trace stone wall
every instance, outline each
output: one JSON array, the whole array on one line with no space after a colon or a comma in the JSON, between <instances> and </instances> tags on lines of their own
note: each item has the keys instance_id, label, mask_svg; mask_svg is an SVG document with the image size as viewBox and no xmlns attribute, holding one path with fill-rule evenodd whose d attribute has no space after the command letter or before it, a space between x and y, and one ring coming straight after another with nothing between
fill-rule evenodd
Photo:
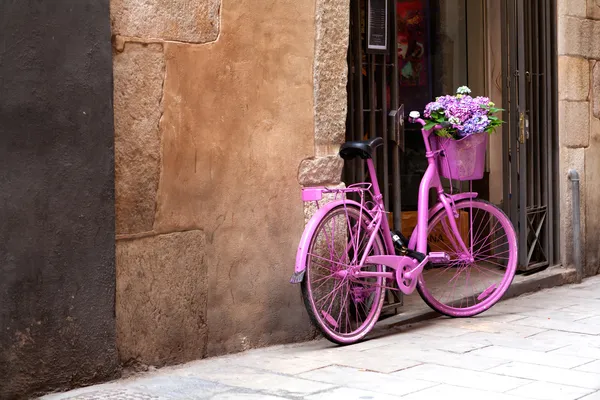
<instances>
[{"instance_id":1,"label":"stone wall","mask_svg":"<svg viewBox=\"0 0 600 400\"><path fill-rule=\"evenodd\" d=\"M169 1L112 0L111 7L114 46L117 245L117 337L121 362L162 365L277 343L305 340L315 336L300 299L299 288L288 283L305 219L300 194L301 185L340 183L342 163L335 153L344 136L346 112L346 49L348 37L348 0L305 2L292 1L220 0L188 1L169 11Z\"/></svg>"},{"instance_id":2,"label":"stone wall","mask_svg":"<svg viewBox=\"0 0 600 400\"><path fill-rule=\"evenodd\" d=\"M559 124L560 158L559 179L561 186L561 251L563 265L573 264L572 237L572 214L571 187L567 177L568 169L576 169L581 177L581 203L583 244L584 252L583 256L586 275L594 275L599 272L600 260L600 243L592 238L600 237L600 166L600 62L600 0L558 0L558 14Z\"/></svg>"}]
</instances>

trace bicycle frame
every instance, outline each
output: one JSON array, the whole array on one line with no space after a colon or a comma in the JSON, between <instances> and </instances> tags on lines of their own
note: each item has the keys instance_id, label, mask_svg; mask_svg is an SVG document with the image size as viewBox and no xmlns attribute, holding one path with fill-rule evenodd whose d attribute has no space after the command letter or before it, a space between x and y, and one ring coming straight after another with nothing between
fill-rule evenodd
<instances>
[{"instance_id":1,"label":"bicycle frame","mask_svg":"<svg viewBox=\"0 0 600 400\"><path fill-rule=\"evenodd\" d=\"M456 243L466 254L470 254L461 236L455 220L457 214L454 208L454 202L467 198L475 198L477 193L464 193L456 195L445 194L440 178L436 162L436 158L442 150L432 151L429 139L432 133L442 127L438 126L428 130L422 129L428 163L428 167L420 184L418 196L418 214L417 225L408 245L409 249L417 251L425 256L424 260L416 265L414 259L409 257L396 255L388 220L385 216L385 208L377 177L373 160L366 159L373 197L374 207L370 209L354 201L345 199L331 202L320 208L310 220L301 239L296 261L295 270L291 283L298 283L302 281L306 265L309 242L321 219L332 209L341 205L352 205L364 210L371 216L373 227L365 250L359 264L342 273L358 278L381 277L388 279L396 279L396 270L407 264L408 259L411 263L411 268L403 274L406 279L415 280L419 278L424 267L430 260L430 256L427 252L427 239L429 219L443 208L449 217L450 229L458 243ZM383 255L368 256L376 236L381 232L387 254ZM303 190L303 201L315 201L320 200L326 188L310 188ZM393 272L379 272L363 271L362 267L366 264L373 265L382 265L392 268ZM429 206L429 192L433 188L437 190L438 202L430 211ZM411 289L399 287L406 295L414 291L415 285L411 285ZM417 120L424 125L423 120Z\"/></svg>"}]
</instances>

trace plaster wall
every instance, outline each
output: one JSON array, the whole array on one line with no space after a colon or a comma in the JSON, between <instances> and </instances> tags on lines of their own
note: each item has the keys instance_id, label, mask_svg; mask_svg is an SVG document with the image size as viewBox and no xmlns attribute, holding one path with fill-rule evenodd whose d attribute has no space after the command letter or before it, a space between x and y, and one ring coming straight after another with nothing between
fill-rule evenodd
<instances>
[{"instance_id":1,"label":"plaster wall","mask_svg":"<svg viewBox=\"0 0 600 400\"><path fill-rule=\"evenodd\" d=\"M114 169L111 43L108 0L66 0L58 2L0 1L0 188L0 399L30 398L40 392L89 384L116 377L120 371L115 343L115 250Z\"/></svg>"},{"instance_id":2,"label":"plaster wall","mask_svg":"<svg viewBox=\"0 0 600 400\"><path fill-rule=\"evenodd\" d=\"M174 363L277 343L306 340L315 336L299 296L299 288L288 283L293 267L297 245L305 223L304 206L300 198L301 185L340 183L342 161L335 154L344 137L346 110L346 56L348 24L348 1L240 0L209 0L190 2L187 14L161 12L160 1L113 0L111 4L112 25L114 37L117 255L117 340L121 362L159 365ZM156 27L144 21L156 19Z\"/></svg>"}]
</instances>

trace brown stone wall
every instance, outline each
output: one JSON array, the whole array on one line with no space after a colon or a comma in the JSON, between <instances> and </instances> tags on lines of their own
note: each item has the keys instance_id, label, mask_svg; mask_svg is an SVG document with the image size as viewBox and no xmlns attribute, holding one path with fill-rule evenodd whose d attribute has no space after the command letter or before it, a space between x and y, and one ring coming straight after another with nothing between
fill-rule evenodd
<instances>
[{"instance_id":1,"label":"brown stone wall","mask_svg":"<svg viewBox=\"0 0 600 400\"><path fill-rule=\"evenodd\" d=\"M288 283L305 217L300 195L301 185L340 183L342 161L335 154L344 137L346 110L346 51L348 36L348 0L312 1L203 0L179 2L175 9L170 1L112 0L111 6L114 46L116 146L117 244L117 307L118 343L121 360L158 365L205 357L269 344L304 340L314 335L300 299L299 288Z\"/></svg>"},{"instance_id":2,"label":"brown stone wall","mask_svg":"<svg viewBox=\"0 0 600 400\"><path fill-rule=\"evenodd\" d=\"M570 169L577 169L581 178L581 207L585 273L590 276L600 272L600 243L592 238L600 237L600 68L597 62L600 58L600 2L596 0L558 0L558 9L559 125L560 157L559 180L561 187L561 251L563 264L568 265L573 264L572 238L572 214L571 185L566 176Z\"/></svg>"}]
</instances>

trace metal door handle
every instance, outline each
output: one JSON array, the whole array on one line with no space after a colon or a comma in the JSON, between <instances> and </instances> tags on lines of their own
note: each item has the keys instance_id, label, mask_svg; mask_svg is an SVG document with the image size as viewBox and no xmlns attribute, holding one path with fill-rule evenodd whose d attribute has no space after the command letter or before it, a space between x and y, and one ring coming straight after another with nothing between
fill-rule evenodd
<instances>
[{"instance_id":1,"label":"metal door handle","mask_svg":"<svg viewBox=\"0 0 600 400\"><path fill-rule=\"evenodd\" d=\"M525 114L522 112L521 111L519 118L519 142L522 144L524 144L526 139L525 134Z\"/></svg>"}]
</instances>

